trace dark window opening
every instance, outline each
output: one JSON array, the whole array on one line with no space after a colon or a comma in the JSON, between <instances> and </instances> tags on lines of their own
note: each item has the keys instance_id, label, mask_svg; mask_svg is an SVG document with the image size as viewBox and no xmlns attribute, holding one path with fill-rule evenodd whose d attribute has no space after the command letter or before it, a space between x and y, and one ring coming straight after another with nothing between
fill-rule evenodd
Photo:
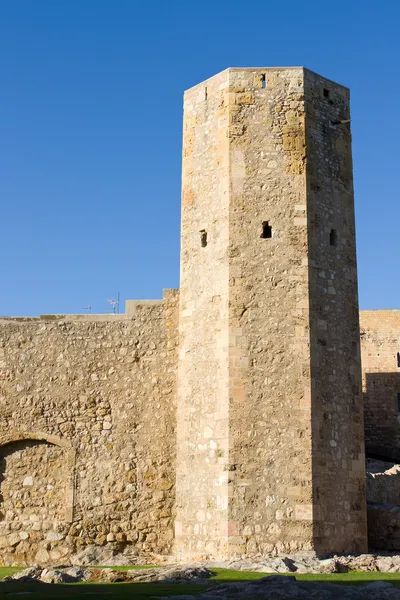
<instances>
[{"instance_id":1,"label":"dark window opening","mask_svg":"<svg viewBox=\"0 0 400 600\"><path fill-rule=\"evenodd\" d=\"M207 245L207 233L205 230L201 230L200 233L201 247L206 247Z\"/></svg>"},{"instance_id":2,"label":"dark window opening","mask_svg":"<svg viewBox=\"0 0 400 600\"><path fill-rule=\"evenodd\" d=\"M330 245L333 246L337 246L337 233L335 229L332 229L330 233Z\"/></svg>"},{"instance_id":3,"label":"dark window opening","mask_svg":"<svg viewBox=\"0 0 400 600\"><path fill-rule=\"evenodd\" d=\"M323 94L324 98L325 98L329 99L330 97L330 91L328 89L324 88L323 90Z\"/></svg>"},{"instance_id":4,"label":"dark window opening","mask_svg":"<svg viewBox=\"0 0 400 600\"><path fill-rule=\"evenodd\" d=\"M266 87L266 76L267 75L263 74L261 79L262 83L262 88L265 89Z\"/></svg>"},{"instance_id":5,"label":"dark window opening","mask_svg":"<svg viewBox=\"0 0 400 600\"><path fill-rule=\"evenodd\" d=\"M397 367L400 368L400 352L397 352Z\"/></svg>"},{"instance_id":6,"label":"dark window opening","mask_svg":"<svg viewBox=\"0 0 400 600\"><path fill-rule=\"evenodd\" d=\"M397 393L397 411L400 412L400 393Z\"/></svg>"},{"instance_id":7,"label":"dark window opening","mask_svg":"<svg viewBox=\"0 0 400 600\"><path fill-rule=\"evenodd\" d=\"M272 238L272 227L270 226L268 221L266 221L262 223L262 231L261 238L268 239L268 238Z\"/></svg>"}]
</instances>

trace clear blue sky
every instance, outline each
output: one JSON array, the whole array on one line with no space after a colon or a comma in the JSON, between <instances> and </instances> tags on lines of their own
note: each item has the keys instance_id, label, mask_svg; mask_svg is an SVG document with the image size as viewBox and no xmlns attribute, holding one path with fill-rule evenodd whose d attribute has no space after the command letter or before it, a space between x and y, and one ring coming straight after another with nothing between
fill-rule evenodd
<instances>
[{"instance_id":1,"label":"clear blue sky","mask_svg":"<svg viewBox=\"0 0 400 600\"><path fill-rule=\"evenodd\" d=\"M361 308L400 308L399 254L398 249L400 222L399 183L400 98L399 40L400 2L393 0L284 1L254 0L0 0L0 189L1 209L0 242L1 278L0 315L33 315L43 313L81 312L89 303L95 312L108 312L107 300L121 291L121 299L160 298L162 287L179 287L179 242L182 91L229 66L305 66L351 88L360 298Z\"/></svg>"}]
</instances>

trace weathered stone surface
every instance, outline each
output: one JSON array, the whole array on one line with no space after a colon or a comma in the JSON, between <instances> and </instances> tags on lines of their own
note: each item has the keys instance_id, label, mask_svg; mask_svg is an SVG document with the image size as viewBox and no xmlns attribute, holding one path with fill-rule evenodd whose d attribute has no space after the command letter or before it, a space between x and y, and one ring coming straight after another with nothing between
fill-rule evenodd
<instances>
[{"instance_id":1,"label":"weathered stone surface","mask_svg":"<svg viewBox=\"0 0 400 600\"><path fill-rule=\"evenodd\" d=\"M131 570L123 571L114 570L110 568L96 569L85 569L78 567L72 567L66 568L61 567L52 569L40 567L31 567L6 578L6 580L18 580L22 582L28 582L37 581L45 583L75 583L90 580L111 583L126 582L148 582L171 583L206 583L208 579L214 574L211 570L203 566L197 566L179 567L175 567Z\"/></svg>"},{"instance_id":2,"label":"weathered stone surface","mask_svg":"<svg viewBox=\"0 0 400 600\"><path fill-rule=\"evenodd\" d=\"M175 406L174 402L177 341L177 291L165 291L164 300L153 303L129 303L129 315L104 315L100 321L95 314L46 318L0 319L0 564L49 564L70 562L87 548L98 545L101 551L99 558L109 557L112 565L115 553L123 556L122 563L129 563L132 555L168 555L172 552L174 507Z\"/></svg>"},{"instance_id":3,"label":"weathered stone surface","mask_svg":"<svg viewBox=\"0 0 400 600\"><path fill-rule=\"evenodd\" d=\"M205 563L209 568L220 568L267 573L345 573L349 571L369 571L396 572L400 571L400 554L394 554L381 555L377 554L347 555L336 556L326 559L319 559L314 555L297 554L296 555L277 557L265 557L259 556L252 559L237 559L230 561L225 561Z\"/></svg>"},{"instance_id":4,"label":"weathered stone surface","mask_svg":"<svg viewBox=\"0 0 400 600\"><path fill-rule=\"evenodd\" d=\"M43 570L43 567L35 566L33 566L13 574L12 579L18 580L22 578L29 577L35 579L40 578L40 576Z\"/></svg>"},{"instance_id":5,"label":"weathered stone surface","mask_svg":"<svg viewBox=\"0 0 400 600\"><path fill-rule=\"evenodd\" d=\"M0 319L0 562L7 564L125 564L168 561L172 555L186 560L273 556L275 562L257 567L284 573L311 569L310 564L276 556L301 552L354 552L366 550L366 517L356 269L348 89L301 68L267 68L263 69L228 69L185 93L182 198L181 290L166 290L162 301L127 301L126 315L57 315ZM396 388L399 374L394 365L398 349L399 311L362 311L363 360L368 448L393 451L399 447ZM399 548L398 480L369 476L370 539L375 547ZM346 565L330 559L322 568L331 573Z\"/></svg>"},{"instance_id":6,"label":"weathered stone surface","mask_svg":"<svg viewBox=\"0 0 400 600\"><path fill-rule=\"evenodd\" d=\"M182 189L184 197L192 200L182 205L180 315L180 344L178 373L176 545L178 556L185 560L316 550L321 553L367 550L364 453L353 200L349 127L331 127L331 120L349 116L349 90L303 69L228 69L185 92Z\"/></svg>"},{"instance_id":7,"label":"weathered stone surface","mask_svg":"<svg viewBox=\"0 0 400 600\"><path fill-rule=\"evenodd\" d=\"M44 569L40 576L40 580L46 583L75 583L81 580L77 577L71 575L64 571L57 569Z\"/></svg>"},{"instance_id":8,"label":"weathered stone surface","mask_svg":"<svg viewBox=\"0 0 400 600\"><path fill-rule=\"evenodd\" d=\"M400 466L392 463L386 463L381 461L369 460L367 464L367 485L368 519L369 525L368 530L369 544L370 548L377 551L382 550L392 551L400 549Z\"/></svg>"},{"instance_id":9,"label":"weathered stone surface","mask_svg":"<svg viewBox=\"0 0 400 600\"><path fill-rule=\"evenodd\" d=\"M200 583L204 584L214 573L206 567L202 566L189 566L187 567L175 567L121 571L109 569L103 569L92 574L95 580L107 582L120 582L125 581L138 582L171 583Z\"/></svg>"},{"instance_id":10,"label":"weathered stone surface","mask_svg":"<svg viewBox=\"0 0 400 600\"><path fill-rule=\"evenodd\" d=\"M362 355L363 383L365 414L365 439L367 455L400 462L400 428L398 398L400 391L400 374L398 353L400 352L400 310L365 310L360 312L361 349Z\"/></svg>"},{"instance_id":11,"label":"weathered stone surface","mask_svg":"<svg viewBox=\"0 0 400 600\"><path fill-rule=\"evenodd\" d=\"M135 548L128 544L125 547L120 553L110 544L105 545L94 545L88 546L76 554L72 554L69 558L71 564L79 566L101 565L120 566L135 564L136 565L145 565L151 563L162 563L166 559L160 556L154 557L144 556L138 556Z\"/></svg>"},{"instance_id":12,"label":"weathered stone surface","mask_svg":"<svg viewBox=\"0 0 400 600\"><path fill-rule=\"evenodd\" d=\"M17 580L24 583L36 582L51 583L75 583L88 580L91 576L91 571L77 567L63 568L62 567L53 569L34 566L16 573L10 577L6 578L6 580Z\"/></svg>"}]
</instances>

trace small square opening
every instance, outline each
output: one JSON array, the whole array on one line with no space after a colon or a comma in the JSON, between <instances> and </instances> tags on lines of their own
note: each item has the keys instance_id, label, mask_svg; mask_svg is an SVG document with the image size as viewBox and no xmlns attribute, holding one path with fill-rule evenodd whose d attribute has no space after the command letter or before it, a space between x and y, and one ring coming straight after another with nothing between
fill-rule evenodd
<instances>
[{"instance_id":1,"label":"small square opening","mask_svg":"<svg viewBox=\"0 0 400 600\"><path fill-rule=\"evenodd\" d=\"M323 91L323 97L327 99L330 99L330 90L326 88L324 88Z\"/></svg>"},{"instance_id":2,"label":"small square opening","mask_svg":"<svg viewBox=\"0 0 400 600\"><path fill-rule=\"evenodd\" d=\"M264 221L262 224L262 231L261 238L266 239L272 238L272 227L270 226L268 221Z\"/></svg>"}]
</instances>

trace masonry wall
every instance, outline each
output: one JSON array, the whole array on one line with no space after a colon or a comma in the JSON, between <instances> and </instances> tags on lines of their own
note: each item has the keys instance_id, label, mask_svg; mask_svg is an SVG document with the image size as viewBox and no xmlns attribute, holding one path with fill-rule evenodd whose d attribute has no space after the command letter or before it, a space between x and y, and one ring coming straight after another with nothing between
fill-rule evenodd
<instances>
[{"instance_id":1,"label":"masonry wall","mask_svg":"<svg viewBox=\"0 0 400 600\"><path fill-rule=\"evenodd\" d=\"M178 382L177 465L177 550L186 559L314 549L323 552L365 550L367 541L362 416L351 158L349 133L326 131L331 119L348 117L348 90L301 69L229 69L185 93L183 170L180 332L180 358ZM328 227L341 226L340 246L331 257ZM330 86L335 105L323 100L325 87ZM325 267L329 286L317 276ZM327 347L322 354L317 347L320 337ZM202 232L207 234L207 246L202 247ZM338 279L335 289L331 281L336 272Z\"/></svg>"},{"instance_id":2,"label":"masonry wall","mask_svg":"<svg viewBox=\"0 0 400 600\"><path fill-rule=\"evenodd\" d=\"M400 310L365 310L360 312L361 345L362 359L366 450L368 455L380 457L395 461L400 461L400 414L399 410L400 376L397 354L400 350Z\"/></svg>"},{"instance_id":3,"label":"masonry wall","mask_svg":"<svg viewBox=\"0 0 400 600\"><path fill-rule=\"evenodd\" d=\"M400 475L399 466L392 463L385 463L378 461L368 461L368 470L372 471L367 473L368 530L369 546L369 550L388 551L400 550Z\"/></svg>"},{"instance_id":4,"label":"masonry wall","mask_svg":"<svg viewBox=\"0 0 400 600\"><path fill-rule=\"evenodd\" d=\"M163 301L131 305L132 318L128 319L124 315L96 316L50 316L42 318L0 319L0 537L1 561L5 564L20 564L68 562L75 553L92 545L129 555L169 554L172 546L175 494L175 393L177 334L177 291L167 290Z\"/></svg>"},{"instance_id":5,"label":"masonry wall","mask_svg":"<svg viewBox=\"0 0 400 600\"><path fill-rule=\"evenodd\" d=\"M305 147L305 109L303 69L231 69L229 94L231 123L230 140L230 273L229 284L230 306L230 414L230 454L229 459L231 496L230 517L230 553L243 554L294 552L313 549L311 468L312 464L309 361L307 228L304 223L306 198ZM264 237L264 226L272 227L272 237Z\"/></svg>"},{"instance_id":6,"label":"masonry wall","mask_svg":"<svg viewBox=\"0 0 400 600\"><path fill-rule=\"evenodd\" d=\"M305 79L307 146L307 208L309 283L312 448L313 462L312 468L314 543L317 551L358 552L365 551L367 543L363 406L361 388L361 374L354 204L349 102L349 89L306 70Z\"/></svg>"},{"instance_id":7,"label":"masonry wall","mask_svg":"<svg viewBox=\"0 0 400 600\"><path fill-rule=\"evenodd\" d=\"M39 318L0 318L0 560L6 564L67 562L79 551L94 547L129 556L173 555L183 560L316 550L320 553L365 551L367 542L360 358L350 129L349 120L349 90L301 68L228 69L185 93L182 186L181 291L167 289L163 301L128 302L126 315L50 315ZM400 458L398 422L400 311L361 311L361 332L367 453ZM397 509L384 510L382 498L370 511L380 515L381 531L370 520L370 540L381 546L397 524Z\"/></svg>"},{"instance_id":8,"label":"masonry wall","mask_svg":"<svg viewBox=\"0 0 400 600\"><path fill-rule=\"evenodd\" d=\"M372 551L382 551L391 552L400 550L400 506L396 505L368 504L368 529L369 549Z\"/></svg>"},{"instance_id":9,"label":"masonry wall","mask_svg":"<svg viewBox=\"0 0 400 600\"><path fill-rule=\"evenodd\" d=\"M180 337L180 362L178 382L177 495L177 550L185 558L219 557L312 548L312 524L302 507L311 503L311 452L310 419L302 404L305 386L300 363L294 370L290 351L297 341L295 331L299 324L303 336L308 322L308 313L298 308L307 297L306 228L296 228L296 220L305 203L304 153L290 153L282 144L282 125L287 119L302 120L304 137L304 105L302 93L302 69L229 69L187 92L185 96L183 159ZM274 233L271 239L262 239L263 223L270 220ZM201 245L201 230L207 233L207 247ZM287 460L293 463L293 470L287 470ZM263 86L267 71L267 87Z\"/></svg>"},{"instance_id":10,"label":"masonry wall","mask_svg":"<svg viewBox=\"0 0 400 600\"><path fill-rule=\"evenodd\" d=\"M397 506L400 508L400 475L396 468L392 470L395 472L375 473L367 473L367 502L371 504L379 504Z\"/></svg>"},{"instance_id":11,"label":"masonry wall","mask_svg":"<svg viewBox=\"0 0 400 600\"><path fill-rule=\"evenodd\" d=\"M228 71L185 93L182 180L181 259L180 302L180 334L178 384L177 439L177 491L176 550L178 557L183 559L222 555L227 552L228 523L228 449L229 423L228 417L229 389L228 348L229 344L228 323L229 206L228 139L229 115L227 104L223 100L228 83Z\"/></svg>"}]
</instances>

